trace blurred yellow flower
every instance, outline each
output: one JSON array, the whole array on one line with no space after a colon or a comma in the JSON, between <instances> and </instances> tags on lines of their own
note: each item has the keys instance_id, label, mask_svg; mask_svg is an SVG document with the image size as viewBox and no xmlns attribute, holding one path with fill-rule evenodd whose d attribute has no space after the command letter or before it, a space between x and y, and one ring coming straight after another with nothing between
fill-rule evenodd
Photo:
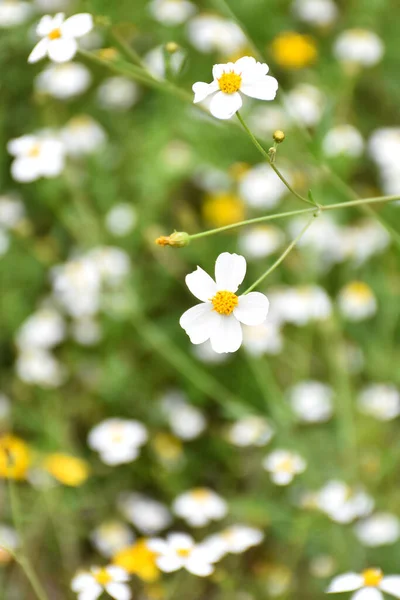
<instances>
[{"instance_id":1,"label":"blurred yellow flower","mask_svg":"<svg viewBox=\"0 0 400 600\"><path fill-rule=\"evenodd\" d=\"M176 437L168 433L159 432L154 436L153 441L153 448L157 455L164 460L169 461L174 461L179 460L182 454L182 444L180 440Z\"/></svg>"},{"instance_id":2,"label":"blurred yellow flower","mask_svg":"<svg viewBox=\"0 0 400 600\"><path fill-rule=\"evenodd\" d=\"M220 227L238 222L244 220L245 216L245 207L243 202L239 197L232 193L226 192L221 192L207 195L202 206L202 212L204 220L214 227Z\"/></svg>"},{"instance_id":3,"label":"blurred yellow flower","mask_svg":"<svg viewBox=\"0 0 400 600\"><path fill-rule=\"evenodd\" d=\"M43 466L55 479L64 484L70 486L75 487L79 486L85 482L89 475L89 467L87 463L81 459L65 454L59 453L55 453L47 456L44 461Z\"/></svg>"},{"instance_id":4,"label":"blurred yellow flower","mask_svg":"<svg viewBox=\"0 0 400 600\"><path fill-rule=\"evenodd\" d=\"M25 479L28 468L30 464L30 453L27 444L21 439L12 435L5 435L0 438L0 477L20 480Z\"/></svg>"},{"instance_id":5,"label":"blurred yellow flower","mask_svg":"<svg viewBox=\"0 0 400 600\"><path fill-rule=\"evenodd\" d=\"M274 38L271 48L274 59L277 64L283 68L290 69L300 69L314 63L318 54L316 45L312 37L310 36L288 31L280 34Z\"/></svg>"},{"instance_id":6,"label":"blurred yellow flower","mask_svg":"<svg viewBox=\"0 0 400 600\"><path fill-rule=\"evenodd\" d=\"M134 574L144 581L149 582L157 581L160 573L156 563L157 554L148 547L146 539L139 539L136 543L122 550L115 555L112 563L122 568L130 574Z\"/></svg>"}]
</instances>

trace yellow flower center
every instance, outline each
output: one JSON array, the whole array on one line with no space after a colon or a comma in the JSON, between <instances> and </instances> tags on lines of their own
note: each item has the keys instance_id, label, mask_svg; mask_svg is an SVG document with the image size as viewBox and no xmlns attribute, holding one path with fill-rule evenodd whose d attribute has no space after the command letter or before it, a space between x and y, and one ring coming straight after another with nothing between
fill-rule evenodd
<instances>
[{"instance_id":1,"label":"yellow flower center","mask_svg":"<svg viewBox=\"0 0 400 600\"><path fill-rule=\"evenodd\" d=\"M364 579L364 585L370 587L376 587L379 585L383 578L383 574L381 570L376 568L370 568L370 569L363 570L362 575Z\"/></svg>"},{"instance_id":2,"label":"yellow flower center","mask_svg":"<svg viewBox=\"0 0 400 600\"><path fill-rule=\"evenodd\" d=\"M149 582L156 581L159 576L159 571L156 562L157 554L148 548L147 543L145 539L139 539L135 544L122 550L114 557L113 562L115 565L119 566L131 574L134 574L144 581Z\"/></svg>"},{"instance_id":3,"label":"yellow flower center","mask_svg":"<svg viewBox=\"0 0 400 600\"><path fill-rule=\"evenodd\" d=\"M282 67L292 69L302 68L314 62L317 57L317 48L314 41L310 36L299 34L295 32L283 32L276 37L272 43L272 52L277 63Z\"/></svg>"},{"instance_id":4,"label":"yellow flower center","mask_svg":"<svg viewBox=\"0 0 400 600\"><path fill-rule=\"evenodd\" d=\"M365 283L361 281L357 281L350 283L347 287L347 291L352 294L359 297L359 299L364 300L369 300L372 296L371 288Z\"/></svg>"},{"instance_id":5,"label":"yellow flower center","mask_svg":"<svg viewBox=\"0 0 400 600\"><path fill-rule=\"evenodd\" d=\"M60 28L55 28L48 34L48 38L51 40L55 40L61 38L62 34Z\"/></svg>"},{"instance_id":6,"label":"yellow flower center","mask_svg":"<svg viewBox=\"0 0 400 600\"><path fill-rule=\"evenodd\" d=\"M245 207L243 201L233 193L227 192L219 192L207 196L202 207L203 217L207 222L216 227L220 227L238 222L244 220L245 216Z\"/></svg>"},{"instance_id":7,"label":"yellow flower center","mask_svg":"<svg viewBox=\"0 0 400 600\"><path fill-rule=\"evenodd\" d=\"M292 473L293 469L293 462L292 458L291 458L287 457L289 458L283 459L279 465L279 470L284 472L287 473Z\"/></svg>"},{"instance_id":8,"label":"yellow flower center","mask_svg":"<svg viewBox=\"0 0 400 600\"><path fill-rule=\"evenodd\" d=\"M187 558L191 553L191 549L189 548L180 548L176 551L179 557L180 556L182 558Z\"/></svg>"},{"instance_id":9,"label":"yellow flower center","mask_svg":"<svg viewBox=\"0 0 400 600\"><path fill-rule=\"evenodd\" d=\"M210 497L210 491L205 488L195 488L191 493L192 498L197 501L202 503L208 501Z\"/></svg>"},{"instance_id":10,"label":"yellow flower center","mask_svg":"<svg viewBox=\"0 0 400 600\"><path fill-rule=\"evenodd\" d=\"M224 74L218 79L218 83L221 91L226 94L233 94L239 90L242 82L242 77L238 74L232 71Z\"/></svg>"},{"instance_id":11,"label":"yellow flower center","mask_svg":"<svg viewBox=\"0 0 400 600\"><path fill-rule=\"evenodd\" d=\"M111 576L108 572L106 568L102 568L93 576L100 585L104 586L111 582L112 581L112 577Z\"/></svg>"},{"instance_id":12,"label":"yellow flower center","mask_svg":"<svg viewBox=\"0 0 400 600\"><path fill-rule=\"evenodd\" d=\"M39 144L35 144L35 146L34 144L30 150L29 149L28 156L31 158L35 158L39 156L40 154L40 146Z\"/></svg>"},{"instance_id":13,"label":"yellow flower center","mask_svg":"<svg viewBox=\"0 0 400 600\"><path fill-rule=\"evenodd\" d=\"M54 453L47 457L44 462L44 468L56 479L62 483L69 486L75 487L79 486L85 482L89 475L89 468L86 462L78 458L72 456L59 453Z\"/></svg>"},{"instance_id":14,"label":"yellow flower center","mask_svg":"<svg viewBox=\"0 0 400 600\"><path fill-rule=\"evenodd\" d=\"M218 291L212 299L213 309L220 314L228 316L232 313L234 309L238 304L238 296L232 292L228 291Z\"/></svg>"}]
</instances>

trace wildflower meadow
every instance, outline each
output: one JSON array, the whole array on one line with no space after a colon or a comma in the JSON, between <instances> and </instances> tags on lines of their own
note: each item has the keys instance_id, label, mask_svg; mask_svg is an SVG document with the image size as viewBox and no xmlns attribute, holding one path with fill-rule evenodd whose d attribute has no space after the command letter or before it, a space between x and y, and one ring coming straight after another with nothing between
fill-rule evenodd
<instances>
[{"instance_id":1,"label":"wildflower meadow","mask_svg":"<svg viewBox=\"0 0 400 600\"><path fill-rule=\"evenodd\" d=\"M317 600L330 597L357 600L400 599L400 73L399 0L0 0L0 268L1 278L0 489L0 600Z\"/></svg>"}]
</instances>

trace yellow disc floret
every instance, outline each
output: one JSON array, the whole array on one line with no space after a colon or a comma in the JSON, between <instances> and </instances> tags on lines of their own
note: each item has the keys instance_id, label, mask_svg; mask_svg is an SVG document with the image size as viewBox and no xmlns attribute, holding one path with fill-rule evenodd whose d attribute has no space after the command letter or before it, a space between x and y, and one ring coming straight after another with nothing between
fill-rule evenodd
<instances>
[{"instance_id":1,"label":"yellow disc floret","mask_svg":"<svg viewBox=\"0 0 400 600\"><path fill-rule=\"evenodd\" d=\"M272 52L275 60L281 67L289 69L299 69L307 66L315 62L317 55L317 48L313 39L310 36L288 31L280 34L272 41Z\"/></svg>"},{"instance_id":2,"label":"yellow disc floret","mask_svg":"<svg viewBox=\"0 0 400 600\"><path fill-rule=\"evenodd\" d=\"M370 587L376 587L379 585L383 578L383 574L381 570L377 568L370 568L370 569L363 570L362 575L364 579L364 585Z\"/></svg>"},{"instance_id":3,"label":"yellow disc floret","mask_svg":"<svg viewBox=\"0 0 400 600\"><path fill-rule=\"evenodd\" d=\"M234 309L238 304L238 296L232 292L228 291L218 291L212 299L213 309L220 314L228 316L232 313Z\"/></svg>"},{"instance_id":4,"label":"yellow disc floret","mask_svg":"<svg viewBox=\"0 0 400 600\"><path fill-rule=\"evenodd\" d=\"M112 578L106 568L102 568L96 573L95 573L94 577L96 580L100 585L104 586L111 582Z\"/></svg>"},{"instance_id":5,"label":"yellow disc floret","mask_svg":"<svg viewBox=\"0 0 400 600\"><path fill-rule=\"evenodd\" d=\"M51 40L55 40L61 38L62 34L60 28L55 28L57 29L54 29L48 34L48 38Z\"/></svg>"},{"instance_id":6,"label":"yellow disc floret","mask_svg":"<svg viewBox=\"0 0 400 600\"><path fill-rule=\"evenodd\" d=\"M230 72L224 73L218 80L219 87L222 92L226 94L232 94L236 92L240 89L242 81L241 75L231 71Z\"/></svg>"}]
</instances>

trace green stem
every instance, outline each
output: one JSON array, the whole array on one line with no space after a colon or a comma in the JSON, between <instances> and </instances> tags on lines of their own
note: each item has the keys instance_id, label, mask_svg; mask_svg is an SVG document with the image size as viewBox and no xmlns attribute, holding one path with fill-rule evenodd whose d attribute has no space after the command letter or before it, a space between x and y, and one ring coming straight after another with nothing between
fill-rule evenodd
<instances>
[{"instance_id":1,"label":"green stem","mask_svg":"<svg viewBox=\"0 0 400 600\"><path fill-rule=\"evenodd\" d=\"M297 193L292 187L279 170L271 161L269 154L265 150L258 141L247 125L238 111L237 114L238 119L254 145L259 151L264 158L265 158L269 165L277 175L282 182L286 187L292 194L303 202L315 206L315 204L306 198Z\"/></svg>"},{"instance_id":2,"label":"green stem","mask_svg":"<svg viewBox=\"0 0 400 600\"><path fill-rule=\"evenodd\" d=\"M259 285L266 277L276 269L296 245L301 238L314 221L315 218L318 217L319 212L316 212L306 225L286 249L267 271L260 277L245 291L243 295L246 295Z\"/></svg>"},{"instance_id":3,"label":"green stem","mask_svg":"<svg viewBox=\"0 0 400 600\"><path fill-rule=\"evenodd\" d=\"M132 46L117 32L115 28L111 28L110 31L111 35L114 39L117 45L133 63L137 65L147 72L147 66L144 62L140 56Z\"/></svg>"}]
</instances>

